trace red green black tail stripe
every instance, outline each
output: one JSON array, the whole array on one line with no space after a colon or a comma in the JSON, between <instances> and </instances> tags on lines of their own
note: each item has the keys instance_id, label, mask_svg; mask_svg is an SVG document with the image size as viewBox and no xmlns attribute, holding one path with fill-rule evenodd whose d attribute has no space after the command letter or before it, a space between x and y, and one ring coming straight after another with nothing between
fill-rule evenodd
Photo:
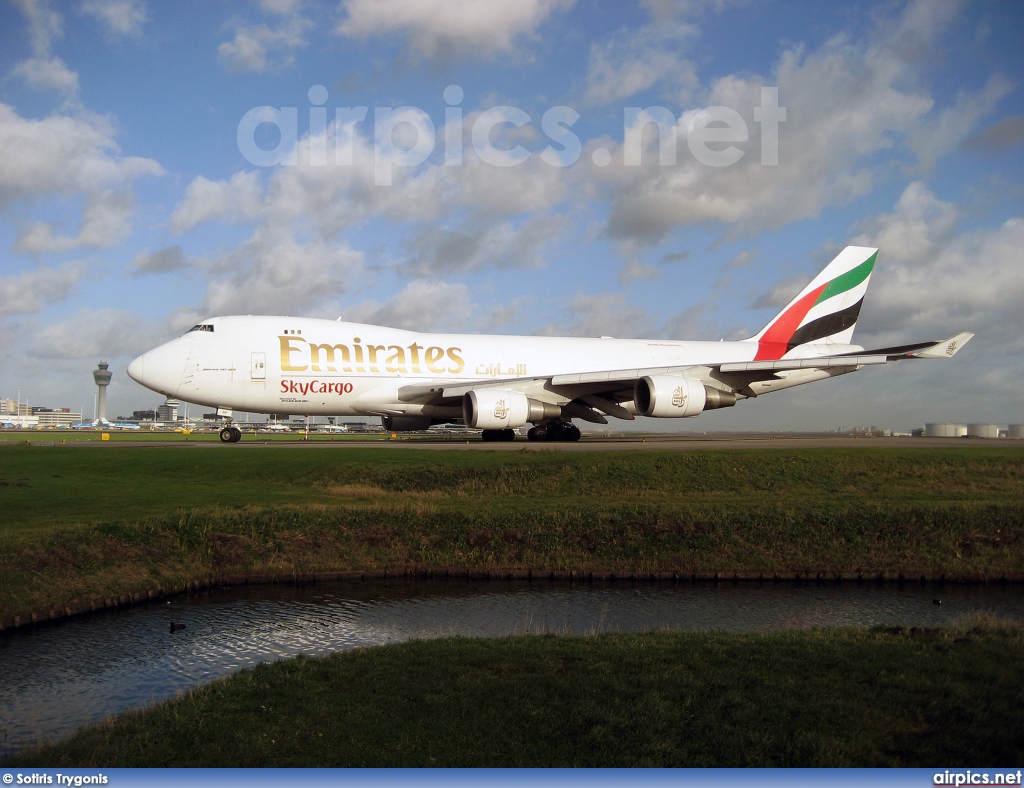
<instances>
[{"instance_id":1,"label":"red green black tail stripe","mask_svg":"<svg viewBox=\"0 0 1024 788\"><path fill-rule=\"evenodd\" d=\"M819 318L803 326L802 322L811 309L817 304L848 291L862 283L871 274L877 255L877 251L867 260L849 271L821 285L803 296L777 317L758 341L758 350L754 360L779 360L793 347L838 333L855 324L863 301Z\"/></svg>"}]
</instances>

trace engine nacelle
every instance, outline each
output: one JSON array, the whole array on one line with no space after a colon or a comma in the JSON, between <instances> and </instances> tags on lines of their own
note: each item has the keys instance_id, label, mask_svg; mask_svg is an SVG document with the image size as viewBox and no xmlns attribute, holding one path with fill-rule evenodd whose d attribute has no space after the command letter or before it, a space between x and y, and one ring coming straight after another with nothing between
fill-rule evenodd
<instances>
[{"instance_id":1,"label":"engine nacelle","mask_svg":"<svg viewBox=\"0 0 1024 788\"><path fill-rule=\"evenodd\" d=\"M441 423L444 421L426 416L382 416L382 423L385 429L390 432L403 432L427 430L431 426L436 423Z\"/></svg>"},{"instance_id":2,"label":"engine nacelle","mask_svg":"<svg viewBox=\"0 0 1024 788\"><path fill-rule=\"evenodd\" d=\"M529 398L522 392L504 390L480 389L468 391L463 400L463 420L468 427L479 429L512 429L521 427L528 423L536 423L560 418L563 410L557 405Z\"/></svg>"},{"instance_id":3,"label":"engine nacelle","mask_svg":"<svg viewBox=\"0 0 1024 788\"><path fill-rule=\"evenodd\" d=\"M466 393L463 400L463 420L466 425L475 429L506 429L522 427L529 421L530 405L528 397L522 392L503 390L483 389L475 390Z\"/></svg>"},{"instance_id":4,"label":"engine nacelle","mask_svg":"<svg viewBox=\"0 0 1024 788\"><path fill-rule=\"evenodd\" d=\"M669 375L643 376L635 383L634 400L636 409L642 415L651 417L668 418L692 417L698 415L704 410L707 399L707 394L704 384L695 379Z\"/></svg>"}]
</instances>

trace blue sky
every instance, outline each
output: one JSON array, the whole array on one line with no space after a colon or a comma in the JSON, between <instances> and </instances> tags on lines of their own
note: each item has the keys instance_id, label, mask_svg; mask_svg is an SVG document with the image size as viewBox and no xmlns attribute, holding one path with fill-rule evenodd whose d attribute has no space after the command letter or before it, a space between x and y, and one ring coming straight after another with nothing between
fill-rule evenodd
<instances>
[{"instance_id":1,"label":"blue sky","mask_svg":"<svg viewBox=\"0 0 1024 788\"><path fill-rule=\"evenodd\" d=\"M825 429L862 424L907 428L929 421L1024 422L1024 186L1024 70L1018 52L1024 9L1018 2L755 3L703 0L612 3L593 0L369 0L159 4L136 0L17 1L0 4L0 393L50 407L92 407L91 370L102 356L111 362L110 415L156 405L161 398L129 381L123 371L132 357L214 314L295 314L375 322L407 328L497 333L735 339L754 333L846 243L874 245L882 250L854 340L868 347L976 332L978 336L952 363L904 363L764 398L680 425L687 429ZM260 107L295 110L296 163L259 166L238 139L241 119ZM736 143L708 143L710 151L731 146L740 158L730 164L703 159L689 143L722 107L747 130ZM629 107L671 114L677 138L675 164L660 162L656 126L630 126ZM391 185L380 184L375 166L388 158L381 124L388 118L416 121L394 124L393 144L423 152L415 166L394 165ZM774 87L787 118L778 125L778 164L761 163L769 141L754 114ZM367 107L366 119L350 128L310 128L313 86L330 122L339 108ZM569 120L561 141L577 140L554 167L541 153L563 149L541 125L547 112ZM281 132L264 122L251 143L273 151ZM452 163L447 142L461 137L462 163ZM640 151L639 165L626 164L625 150ZM337 160L350 140L352 164Z\"/></svg>"}]
</instances>

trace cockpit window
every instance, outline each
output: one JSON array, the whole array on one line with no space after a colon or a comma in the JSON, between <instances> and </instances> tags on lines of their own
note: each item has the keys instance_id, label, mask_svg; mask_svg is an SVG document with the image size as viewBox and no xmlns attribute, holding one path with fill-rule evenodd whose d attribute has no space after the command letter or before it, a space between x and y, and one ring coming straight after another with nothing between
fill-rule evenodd
<instances>
[{"instance_id":1,"label":"cockpit window","mask_svg":"<svg viewBox=\"0 0 1024 788\"><path fill-rule=\"evenodd\" d=\"M197 324L190 329L188 333L198 331L202 331L213 332L215 327L211 324Z\"/></svg>"}]
</instances>

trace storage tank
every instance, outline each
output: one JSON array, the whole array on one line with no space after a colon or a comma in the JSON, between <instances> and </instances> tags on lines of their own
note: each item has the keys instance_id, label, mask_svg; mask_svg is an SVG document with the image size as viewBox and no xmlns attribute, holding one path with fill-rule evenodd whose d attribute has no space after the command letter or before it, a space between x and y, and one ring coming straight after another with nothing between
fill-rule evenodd
<instances>
[{"instance_id":1,"label":"storage tank","mask_svg":"<svg viewBox=\"0 0 1024 788\"><path fill-rule=\"evenodd\" d=\"M971 424L967 426L967 435L971 437L986 438L998 438L998 426L995 424Z\"/></svg>"},{"instance_id":2,"label":"storage tank","mask_svg":"<svg viewBox=\"0 0 1024 788\"><path fill-rule=\"evenodd\" d=\"M966 425L954 425L954 437L966 437L968 433Z\"/></svg>"},{"instance_id":3,"label":"storage tank","mask_svg":"<svg viewBox=\"0 0 1024 788\"><path fill-rule=\"evenodd\" d=\"M1024 424L1010 424L1008 430L1008 438L1024 438Z\"/></svg>"},{"instance_id":4,"label":"storage tank","mask_svg":"<svg viewBox=\"0 0 1024 788\"><path fill-rule=\"evenodd\" d=\"M955 437L954 425L950 423L927 423L925 426L924 437Z\"/></svg>"}]
</instances>

